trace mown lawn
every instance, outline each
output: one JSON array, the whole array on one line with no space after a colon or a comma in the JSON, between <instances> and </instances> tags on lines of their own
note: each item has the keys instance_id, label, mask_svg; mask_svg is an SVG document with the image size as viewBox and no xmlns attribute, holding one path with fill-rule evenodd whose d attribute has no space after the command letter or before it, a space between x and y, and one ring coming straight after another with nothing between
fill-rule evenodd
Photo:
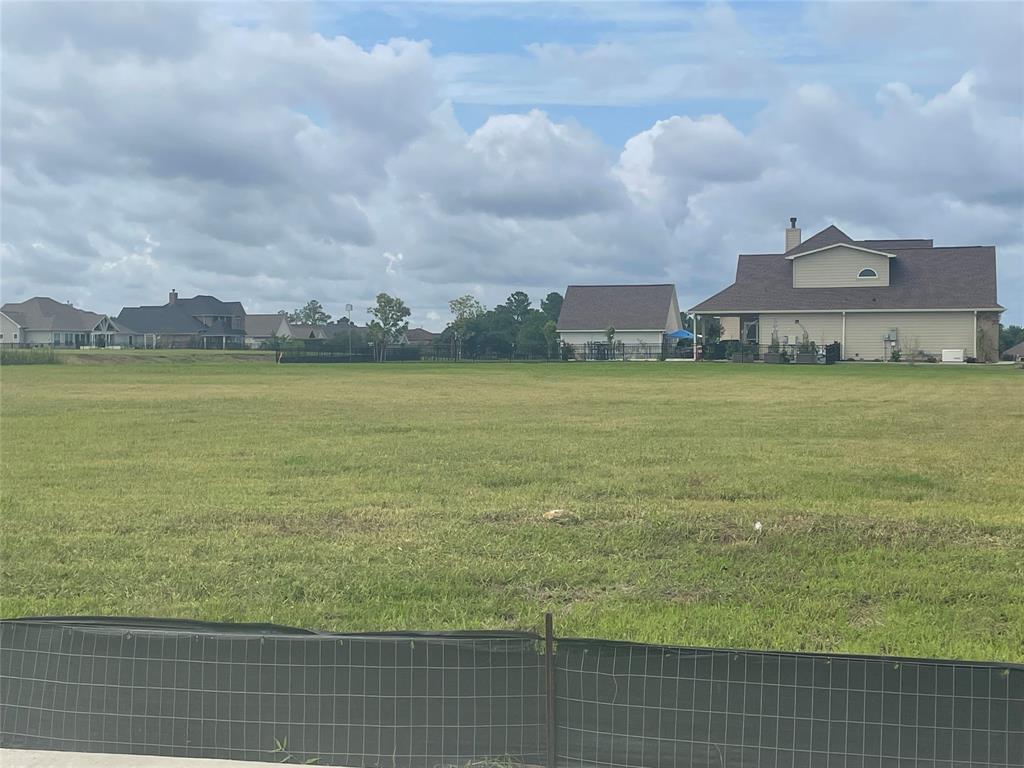
<instances>
[{"instance_id":1,"label":"mown lawn","mask_svg":"<svg viewBox=\"0 0 1024 768\"><path fill-rule=\"evenodd\" d=\"M7 367L2 371L2 615L125 614L271 622L338 630L536 627L546 609L554 611L558 633L698 645L1024 660L1024 374L1009 367L841 365L828 368L686 363L644 364L285 365L215 354L190 354L143 362ZM551 509L566 510L558 523L543 518Z\"/></svg>"}]
</instances>

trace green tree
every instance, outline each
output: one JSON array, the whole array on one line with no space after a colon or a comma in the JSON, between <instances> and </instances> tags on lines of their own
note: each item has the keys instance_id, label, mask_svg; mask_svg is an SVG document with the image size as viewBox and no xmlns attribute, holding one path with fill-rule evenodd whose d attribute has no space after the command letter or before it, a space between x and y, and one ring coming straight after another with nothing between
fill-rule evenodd
<instances>
[{"instance_id":1,"label":"green tree","mask_svg":"<svg viewBox=\"0 0 1024 768\"><path fill-rule=\"evenodd\" d=\"M462 344L469 336L472 323L479 318L486 314L486 307L469 293L449 302L449 308L454 318L449 325L454 339L456 360L462 356Z\"/></svg>"},{"instance_id":2,"label":"green tree","mask_svg":"<svg viewBox=\"0 0 1024 768\"><path fill-rule=\"evenodd\" d=\"M526 318L531 306L531 301L529 297L525 292L519 291L515 291L507 299L505 305L517 324L521 324Z\"/></svg>"},{"instance_id":3,"label":"green tree","mask_svg":"<svg viewBox=\"0 0 1024 768\"><path fill-rule=\"evenodd\" d=\"M520 327L516 336L515 352L532 357L548 356L550 347L546 327L551 322L546 314L537 310L530 310Z\"/></svg>"},{"instance_id":4,"label":"green tree","mask_svg":"<svg viewBox=\"0 0 1024 768\"><path fill-rule=\"evenodd\" d=\"M400 298L392 297L386 293L379 293L376 298L376 305L367 310L373 319L368 325L368 333L371 340L378 345L380 361L385 361L387 345L394 343L408 330L408 318L412 313Z\"/></svg>"},{"instance_id":5,"label":"green tree","mask_svg":"<svg viewBox=\"0 0 1024 768\"><path fill-rule=\"evenodd\" d=\"M288 320L292 322L311 325L324 325L331 321L331 315L326 312L318 300L312 299L303 307L295 310L288 315Z\"/></svg>"},{"instance_id":6,"label":"green tree","mask_svg":"<svg viewBox=\"0 0 1024 768\"><path fill-rule=\"evenodd\" d=\"M547 320L544 325L543 329L546 345L546 355L549 357L557 356L558 352L559 335L557 331L557 325L555 320Z\"/></svg>"},{"instance_id":7,"label":"green tree","mask_svg":"<svg viewBox=\"0 0 1024 768\"><path fill-rule=\"evenodd\" d=\"M1024 327L1013 325L1005 326L1000 323L999 332L999 351L1000 355L1008 349L1014 346L1024 340Z\"/></svg>"},{"instance_id":8,"label":"green tree","mask_svg":"<svg viewBox=\"0 0 1024 768\"><path fill-rule=\"evenodd\" d=\"M563 303L563 296L556 292L550 292L541 302L541 310L548 318L557 323Z\"/></svg>"}]
</instances>

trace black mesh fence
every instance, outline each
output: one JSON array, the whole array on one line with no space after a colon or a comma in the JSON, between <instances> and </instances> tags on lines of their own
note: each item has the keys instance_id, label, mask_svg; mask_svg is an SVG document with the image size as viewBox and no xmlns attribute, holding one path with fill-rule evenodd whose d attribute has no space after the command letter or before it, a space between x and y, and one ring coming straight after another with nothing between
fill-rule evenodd
<instances>
[{"instance_id":1,"label":"black mesh fence","mask_svg":"<svg viewBox=\"0 0 1024 768\"><path fill-rule=\"evenodd\" d=\"M328 634L272 626L222 625L174 621L98 619L34 619L0 621L0 747L227 758L352 766L575 766L657 768L661 766L903 768L1024 767L1024 667L1018 665L851 656L756 652L655 646L595 640L561 639L549 657L539 636L530 633ZM553 678L556 704L549 719L547 672Z\"/></svg>"},{"instance_id":2,"label":"black mesh fence","mask_svg":"<svg viewBox=\"0 0 1024 768\"><path fill-rule=\"evenodd\" d=\"M76 751L221 758L353 766L463 766L483 758L503 759L516 764L541 764L544 711L543 662L535 636L515 633L363 635L318 634L274 627L232 626L163 622L4 621L0 626L0 746Z\"/></svg>"}]
</instances>

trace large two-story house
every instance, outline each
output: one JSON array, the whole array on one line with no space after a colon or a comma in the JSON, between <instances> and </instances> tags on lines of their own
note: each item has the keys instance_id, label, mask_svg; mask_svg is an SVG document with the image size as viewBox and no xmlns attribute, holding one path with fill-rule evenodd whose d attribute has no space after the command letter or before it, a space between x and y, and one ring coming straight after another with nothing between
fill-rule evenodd
<instances>
[{"instance_id":1,"label":"large two-story house","mask_svg":"<svg viewBox=\"0 0 1024 768\"><path fill-rule=\"evenodd\" d=\"M179 298L177 291L171 290L166 305L154 306L124 307L116 319L118 323L133 330L138 341L136 345L167 348L182 347L199 347L215 349L242 346L245 337L246 313L240 302L225 302L208 295L200 295L190 298Z\"/></svg>"},{"instance_id":2,"label":"large two-story house","mask_svg":"<svg viewBox=\"0 0 1024 768\"><path fill-rule=\"evenodd\" d=\"M726 331L725 337L760 345L799 343L806 339L820 345L839 342L843 359L888 360L927 356L939 359L944 349L961 351L963 357L994 362L998 356L998 321L1003 308L997 303L995 247L991 246L936 247L931 239L855 240L833 225L803 241L795 217L786 231L784 253L739 255L735 283L690 309L694 314L719 316Z\"/></svg>"}]
</instances>

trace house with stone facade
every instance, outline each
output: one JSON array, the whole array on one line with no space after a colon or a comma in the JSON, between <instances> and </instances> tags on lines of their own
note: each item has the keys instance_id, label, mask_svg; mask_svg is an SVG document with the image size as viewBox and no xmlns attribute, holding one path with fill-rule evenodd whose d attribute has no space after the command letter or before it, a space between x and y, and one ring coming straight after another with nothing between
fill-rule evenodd
<instances>
[{"instance_id":1,"label":"house with stone facade","mask_svg":"<svg viewBox=\"0 0 1024 768\"><path fill-rule=\"evenodd\" d=\"M711 315L721 319L725 337L767 347L776 340L783 345L809 340L820 346L838 341L842 359L883 361L924 357L942 358L944 349L960 351L963 358L989 362L998 360L998 323L1003 307L997 303L995 247L991 246L935 246L932 239L879 239L855 240L833 224L804 241L794 218L785 232L785 250L777 253L739 255L735 282L689 310L699 316Z\"/></svg>"}]
</instances>

